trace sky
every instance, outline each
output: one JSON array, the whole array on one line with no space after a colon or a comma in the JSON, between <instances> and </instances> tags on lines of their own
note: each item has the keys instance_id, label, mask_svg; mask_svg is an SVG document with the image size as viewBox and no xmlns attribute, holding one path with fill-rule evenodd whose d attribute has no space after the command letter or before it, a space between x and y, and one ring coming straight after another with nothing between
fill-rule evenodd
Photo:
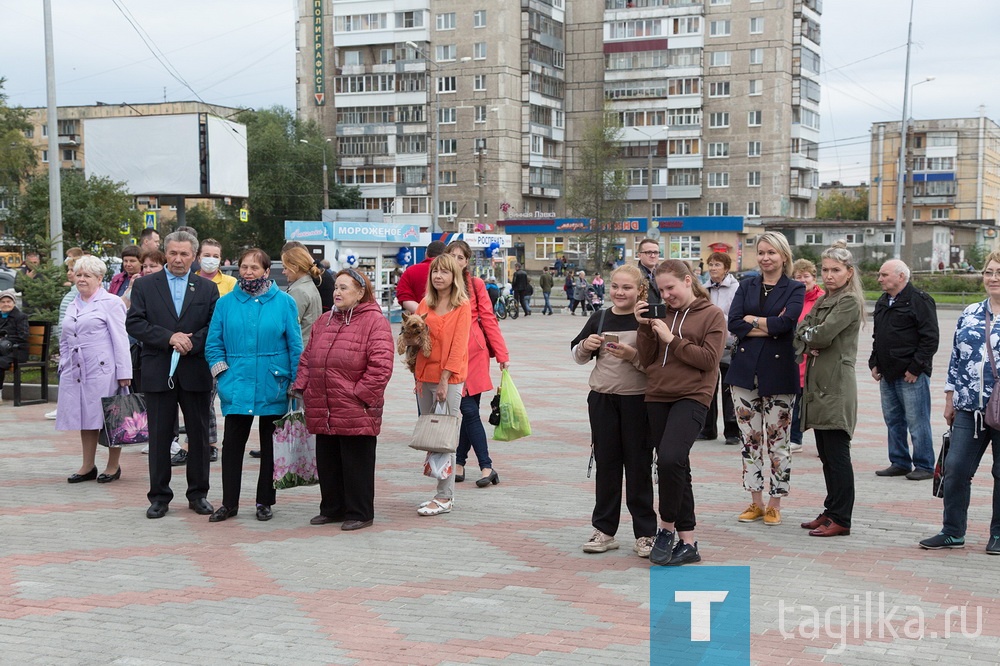
<instances>
[{"instance_id":1,"label":"sky","mask_svg":"<svg viewBox=\"0 0 1000 666\"><path fill-rule=\"evenodd\" d=\"M264 108L279 105L294 110L295 50L295 0L172 0L168 2L129 0L52 0L57 94L59 105L196 100L196 96L153 57L123 13L129 13L183 79L207 102L236 107ZM868 180L869 133L873 122L901 120L910 0L824 0L822 22L821 180L855 184ZM912 118L976 117L982 104L987 116L1000 123L1000 88L993 80L1000 63L1000 43L995 34L1000 22L1000 3L995 0L915 0L910 85L935 77L913 88ZM42 1L0 0L0 77L8 79L5 88L11 104L29 107L46 105Z\"/></svg>"}]
</instances>

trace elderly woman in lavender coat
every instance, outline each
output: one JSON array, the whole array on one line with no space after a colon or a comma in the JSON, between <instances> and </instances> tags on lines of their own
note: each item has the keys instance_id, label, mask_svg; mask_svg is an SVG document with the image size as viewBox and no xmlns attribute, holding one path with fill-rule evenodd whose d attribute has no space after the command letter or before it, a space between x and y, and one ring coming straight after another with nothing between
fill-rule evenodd
<instances>
[{"instance_id":1,"label":"elderly woman in lavender coat","mask_svg":"<svg viewBox=\"0 0 1000 666\"><path fill-rule=\"evenodd\" d=\"M114 395L118 389L131 384L132 370L129 343L125 327L126 309L123 301L102 288L101 283L107 270L104 261L89 255L76 260L73 279L80 293L68 306L62 328L59 369L60 383L56 424L56 430L79 430L82 443L83 461L79 471L66 479L70 484L94 480L107 484L120 478L120 448L109 448L108 465L100 476L95 462L99 431L103 426L103 411L101 398Z\"/></svg>"}]
</instances>

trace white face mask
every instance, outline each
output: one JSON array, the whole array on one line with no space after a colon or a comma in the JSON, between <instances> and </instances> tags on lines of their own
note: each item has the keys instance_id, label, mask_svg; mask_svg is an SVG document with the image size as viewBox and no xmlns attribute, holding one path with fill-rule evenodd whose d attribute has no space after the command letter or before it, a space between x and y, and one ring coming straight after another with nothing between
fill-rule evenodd
<instances>
[{"instance_id":1,"label":"white face mask","mask_svg":"<svg viewBox=\"0 0 1000 666\"><path fill-rule=\"evenodd\" d=\"M208 273L215 273L218 269L220 265L220 259L213 257L204 257L200 259L201 269Z\"/></svg>"}]
</instances>

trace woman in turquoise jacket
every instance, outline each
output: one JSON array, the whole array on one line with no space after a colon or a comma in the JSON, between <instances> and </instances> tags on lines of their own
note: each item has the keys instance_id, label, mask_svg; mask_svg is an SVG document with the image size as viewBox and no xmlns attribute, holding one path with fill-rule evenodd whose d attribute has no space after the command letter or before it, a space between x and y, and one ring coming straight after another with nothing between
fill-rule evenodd
<instances>
[{"instance_id":1,"label":"woman in turquoise jacket","mask_svg":"<svg viewBox=\"0 0 1000 666\"><path fill-rule=\"evenodd\" d=\"M210 522L220 522L237 515L242 477L242 462L254 417L259 417L260 467L256 495L256 518L262 521L271 520L275 495L272 478L274 465L273 444L274 422L286 412L289 389L294 381L302 347L296 302L269 279L270 258L264 251L254 248L244 251L239 260L239 276L237 288L218 301L209 330L205 353L213 375L218 380L218 392L225 421L222 458L223 505L210 516Z\"/></svg>"}]
</instances>

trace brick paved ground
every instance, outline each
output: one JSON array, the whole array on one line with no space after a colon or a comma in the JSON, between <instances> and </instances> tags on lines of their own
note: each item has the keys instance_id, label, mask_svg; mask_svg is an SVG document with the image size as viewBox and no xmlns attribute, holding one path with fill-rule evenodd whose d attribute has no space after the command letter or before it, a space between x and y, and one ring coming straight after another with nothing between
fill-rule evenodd
<instances>
[{"instance_id":1,"label":"brick paved ground","mask_svg":"<svg viewBox=\"0 0 1000 666\"><path fill-rule=\"evenodd\" d=\"M123 455L123 480L109 485L64 483L79 464L79 441L41 418L47 406L0 409L0 662L7 664L463 663L600 664L642 663L648 659L648 563L631 553L627 514L621 528L622 550L585 556L579 549L588 536L593 482L585 477L589 439L585 405L587 369L570 362L567 343L584 320L563 314L502 322L513 354L513 374L530 412L535 433L528 441L490 444L501 484L485 489L460 483L453 514L420 519L414 507L431 496L433 482L419 475L420 455L404 445L415 419L410 377L400 362L389 389L390 411L380 438L375 527L354 533L308 525L319 504L316 488L281 491L273 522L258 523L247 500L258 463L247 458L243 514L222 524L212 524L175 501L166 519L146 520L146 458L133 449ZM784 525L772 528L734 521L749 499L741 487L739 451L718 441L696 444L694 462L700 543L705 564L752 566L752 653L755 663L997 663L1000 646L1000 560L983 554L989 518L989 453L976 479L966 551L921 552L915 542L939 528L941 501L930 497L930 482L875 478L873 472L887 463L877 387L865 370L869 343L862 339L860 420L854 449L858 496L853 536L833 539L810 538L797 526L820 510L824 484L811 439L794 461L791 495L784 504ZM941 313L945 344L933 380L935 429L939 437L942 377L956 312ZM967 632L976 631L975 606L983 612L980 638L943 637L961 630L960 616L945 609L968 604ZM865 627L866 593L877 615L880 594L886 610L898 605L890 625ZM824 615L833 607L831 632L810 638L806 604ZM925 639L905 638L904 623L923 616ZM215 464L210 499L220 502L219 464Z\"/></svg>"}]
</instances>

